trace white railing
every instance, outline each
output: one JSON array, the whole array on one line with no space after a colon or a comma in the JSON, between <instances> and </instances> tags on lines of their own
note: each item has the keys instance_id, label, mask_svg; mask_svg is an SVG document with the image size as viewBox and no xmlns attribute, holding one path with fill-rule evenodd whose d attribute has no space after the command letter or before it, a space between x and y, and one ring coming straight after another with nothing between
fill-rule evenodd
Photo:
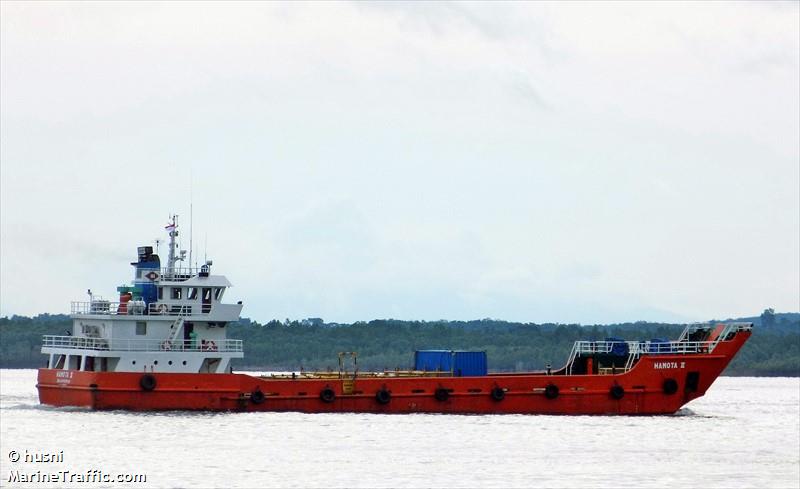
<instances>
[{"instance_id":1,"label":"white railing","mask_svg":"<svg viewBox=\"0 0 800 489\"><path fill-rule=\"evenodd\" d=\"M161 351L200 352L204 353L215 352L243 352L243 341L234 339L217 340L199 340L195 341L187 340L180 340L176 341L152 339L118 339L94 338L71 336L65 336L43 335L42 348L79 349L114 351Z\"/></svg>"},{"instance_id":2,"label":"white railing","mask_svg":"<svg viewBox=\"0 0 800 489\"><path fill-rule=\"evenodd\" d=\"M717 343L713 341L667 341L663 342L641 341L575 341L575 351L577 355L598 354L611 354L618 351L622 357L631 354L656 354L673 353L677 354L704 353L710 352Z\"/></svg>"},{"instance_id":3,"label":"white railing","mask_svg":"<svg viewBox=\"0 0 800 489\"><path fill-rule=\"evenodd\" d=\"M163 303L150 303L147 310L149 315L182 316L189 316L197 314L209 314L212 308L211 304L171 304L161 302Z\"/></svg>"},{"instance_id":4,"label":"white railing","mask_svg":"<svg viewBox=\"0 0 800 489\"><path fill-rule=\"evenodd\" d=\"M105 300L95 300L90 302L74 301L71 302L71 314L118 314L120 302L113 302Z\"/></svg>"},{"instance_id":5,"label":"white railing","mask_svg":"<svg viewBox=\"0 0 800 489\"><path fill-rule=\"evenodd\" d=\"M571 375L573 366L578 353L577 350L577 342L575 342L570 352L566 366L566 371L567 375Z\"/></svg>"},{"instance_id":6,"label":"white railing","mask_svg":"<svg viewBox=\"0 0 800 489\"><path fill-rule=\"evenodd\" d=\"M576 357L597 354L616 355L620 357L627 357L623 372L630 370L642 355L710 353L719 341L609 341L600 341L576 341L570 354L567 365L567 375L571 374Z\"/></svg>"},{"instance_id":7,"label":"white railing","mask_svg":"<svg viewBox=\"0 0 800 489\"><path fill-rule=\"evenodd\" d=\"M140 301L129 301L125 303L102 300L97 300L90 302L85 302L73 301L71 304L71 314L102 315L118 315L141 316L146 314L156 316L181 316L202 315L211 314L214 304L176 304L163 302L146 304Z\"/></svg>"},{"instance_id":8,"label":"white railing","mask_svg":"<svg viewBox=\"0 0 800 489\"><path fill-rule=\"evenodd\" d=\"M178 282L187 280L198 275L202 271L209 273L209 268L183 267L173 267L172 269L166 268L161 268L159 272L161 281L176 281Z\"/></svg>"},{"instance_id":9,"label":"white railing","mask_svg":"<svg viewBox=\"0 0 800 489\"><path fill-rule=\"evenodd\" d=\"M698 332L704 332L706 336L710 335L720 324L702 323L696 323L685 326L686 327L681 334L678 341L688 340L690 336ZM732 332L749 331L753 329L753 323L723 323L724 328L718 337L721 341L723 339Z\"/></svg>"},{"instance_id":10,"label":"white railing","mask_svg":"<svg viewBox=\"0 0 800 489\"><path fill-rule=\"evenodd\" d=\"M623 372L631 369L642 355L709 353L712 352L721 341L725 341L736 332L752 330L752 323L726 323L713 325L708 323L688 324L677 341L576 341L569 355L566 367L566 373L571 376L576 358L580 356L599 354L609 354L627 358ZM699 338L699 341L688 341L691 337ZM712 336L721 325L718 335Z\"/></svg>"}]
</instances>

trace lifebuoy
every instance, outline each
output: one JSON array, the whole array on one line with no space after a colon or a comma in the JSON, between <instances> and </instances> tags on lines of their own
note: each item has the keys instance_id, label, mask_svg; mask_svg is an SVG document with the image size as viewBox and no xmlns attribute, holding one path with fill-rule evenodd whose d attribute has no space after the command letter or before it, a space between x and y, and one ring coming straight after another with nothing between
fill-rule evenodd
<instances>
[{"instance_id":1,"label":"lifebuoy","mask_svg":"<svg viewBox=\"0 0 800 489\"><path fill-rule=\"evenodd\" d=\"M159 304L156 309L156 312L159 314L163 315L167 313L167 310L168 308L166 304Z\"/></svg>"},{"instance_id":2,"label":"lifebuoy","mask_svg":"<svg viewBox=\"0 0 800 489\"><path fill-rule=\"evenodd\" d=\"M323 402L328 403L330 403L334 401L336 396L334 390L329 387L325 387L320 393L320 398Z\"/></svg>"},{"instance_id":3,"label":"lifebuoy","mask_svg":"<svg viewBox=\"0 0 800 489\"><path fill-rule=\"evenodd\" d=\"M676 393L678 389L678 383L675 379L669 378L663 381L662 387L664 394L671 395Z\"/></svg>"},{"instance_id":4,"label":"lifebuoy","mask_svg":"<svg viewBox=\"0 0 800 489\"><path fill-rule=\"evenodd\" d=\"M546 398L551 399L556 399L559 395L559 388L555 385L551 383L546 386L544 390L544 394Z\"/></svg>"},{"instance_id":5,"label":"lifebuoy","mask_svg":"<svg viewBox=\"0 0 800 489\"><path fill-rule=\"evenodd\" d=\"M386 388L382 388L376 392L375 398L378 403L384 405L389 403L391 399L391 393Z\"/></svg>"},{"instance_id":6,"label":"lifebuoy","mask_svg":"<svg viewBox=\"0 0 800 489\"><path fill-rule=\"evenodd\" d=\"M212 340L210 340L205 343L205 351L217 351L217 347L215 342Z\"/></svg>"},{"instance_id":7,"label":"lifebuoy","mask_svg":"<svg viewBox=\"0 0 800 489\"><path fill-rule=\"evenodd\" d=\"M619 400L623 398L625 394L624 388L619 385L615 385L611 387L610 392L611 397L617 400Z\"/></svg>"},{"instance_id":8,"label":"lifebuoy","mask_svg":"<svg viewBox=\"0 0 800 489\"><path fill-rule=\"evenodd\" d=\"M145 391L151 391L155 389L157 382L155 376L151 374L144 374L140 379L140 387Z\"/></svg>"},{"instance_id":9,"label":"lifebuoy","mask_svg":"<svg viewBox=\"0 0 800 489\"><path fill-rule=\"evenodd\" d=\"M504 388L496 387L492 389L491 394L492 399L499 402L500 401L504 400L505 396L505 392Z\"/></svg>"},{"instance_id":10,"label":"lifebuoy","mask_svg":"<svg viewBox=\"0 0 800 489\"><path fill-rule=\"evenodd\" d=\"M163 340L160 346L162 350L164 350L168 351L172 349L172 345L171 341L167 340Z\"/></svg>"},{"instance_id":11,"label":"lifebuoy","mask_svg":"<svg viewBox=\"0 0 800 489\"><path fill-rule=\"evenodd\" d=\"M438 401L443 402L448 400L449 396L450 395L448 390L442 387L440 387L435 390L434 396Z\"/></svg>"},{"instance_id":12,"label":"lifebuoy","mask_svg":"<svg viewBox=\"0 0 800 489\"><path fill-rule=\"evenodd\" d=\"M265 399L265 395L264 394L260 389L256 389L251 393L250 400L255 404L259 404L263 403Z\"/></svg>"}]
</instances>

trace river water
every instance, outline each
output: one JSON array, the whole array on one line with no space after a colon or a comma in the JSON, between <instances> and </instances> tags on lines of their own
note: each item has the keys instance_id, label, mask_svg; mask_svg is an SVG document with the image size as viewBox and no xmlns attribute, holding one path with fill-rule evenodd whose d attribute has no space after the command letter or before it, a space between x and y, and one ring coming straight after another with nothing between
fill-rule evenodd
<instances>
[{"instance_id":1,"label":"river water","mask_svg":"<svg viewBox=\"0 0 800 489\"><path fill-rule=\"evenodd\" d=\"M94 412L81 409L44 407L37 402L35 370L0 370L0 486L7 487L353 487L675 487L800 487L800 378L719 378L705 397L695 400L676 415L655 417L387 415L269 413L156 413ZM34 462L44 453L53 453L56 462ZM51 473L57 474L58 481L41 483ZM127 482L143 474L146 482Z\"/></svg>"}]
</instances>

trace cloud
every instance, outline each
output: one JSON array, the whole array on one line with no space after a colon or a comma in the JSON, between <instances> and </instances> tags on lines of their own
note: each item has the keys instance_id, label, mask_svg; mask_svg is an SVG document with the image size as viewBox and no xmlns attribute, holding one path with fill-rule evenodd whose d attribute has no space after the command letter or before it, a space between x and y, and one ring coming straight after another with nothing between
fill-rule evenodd
<instances>
[{"instance_id":1,"label":"cloud","mask_svg":"<svg viewBox=\"0 0 800 489\"><path fill-rule=\"evenodd\" d=\"M461 3L3 3L0 30L0 173L2 314L61 310L41 293L42 283L18 283L15 277L32 267L41 278L65 270L47 285L50 295L66 298L128 278L127 253L156 237L169 210L179 211L185 224L192 192L196 251L207 236L209 255L237 286L233 294L246 299L246 314L256 318L318 316L341 321L390 316L412 318L473 317L586 322L664 317L703 318L753 313L768 305L784 310L797 308L800 236L797 190L800 143L798 5L729 4ZM53 252L62 243L76 251L62 256Z\"/></svg>"}]
</instances>

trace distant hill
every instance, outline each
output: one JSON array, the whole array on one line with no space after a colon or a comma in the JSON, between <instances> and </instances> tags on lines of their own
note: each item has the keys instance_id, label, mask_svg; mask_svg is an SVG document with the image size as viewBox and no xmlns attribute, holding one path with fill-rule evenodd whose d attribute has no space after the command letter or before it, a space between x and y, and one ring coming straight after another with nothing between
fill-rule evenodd
<instances>
[{"instance_id":1,"label":"distant hill","mask_svg":"<svg viewBox=\"0 0 800 489\"><path fill-rule=\"evenodd\" d=\"M318 369L336 366L338 351L358 351L360 366L365 369L409 368L415 349L470 349L487 351L490 369L496 371L518 371L543 368L548 363L556 366L564 363L574 341L581 339L602 339L609 336L631 339L676 338L684 326L680 324L641 322L599 325L517 323L490 319L466 321L424 321L376 320L349 324L326 323L320 318L282 322L275 320L263 324L243 317L239 322L228 325L229 337L244 340L246 355L234 368L271 369L277 370ZM767 310L758 316L725 320L755 323L754 335L725 371L726 375L800 376L800 313L777 313ZM41 314L32 318L22 316L0 317L0 368L34 368L44 365L45 357L40 353L41 335L46 334L61 335L71 328L71 319L66 315Z\"/></svg>"}]
</instances>

